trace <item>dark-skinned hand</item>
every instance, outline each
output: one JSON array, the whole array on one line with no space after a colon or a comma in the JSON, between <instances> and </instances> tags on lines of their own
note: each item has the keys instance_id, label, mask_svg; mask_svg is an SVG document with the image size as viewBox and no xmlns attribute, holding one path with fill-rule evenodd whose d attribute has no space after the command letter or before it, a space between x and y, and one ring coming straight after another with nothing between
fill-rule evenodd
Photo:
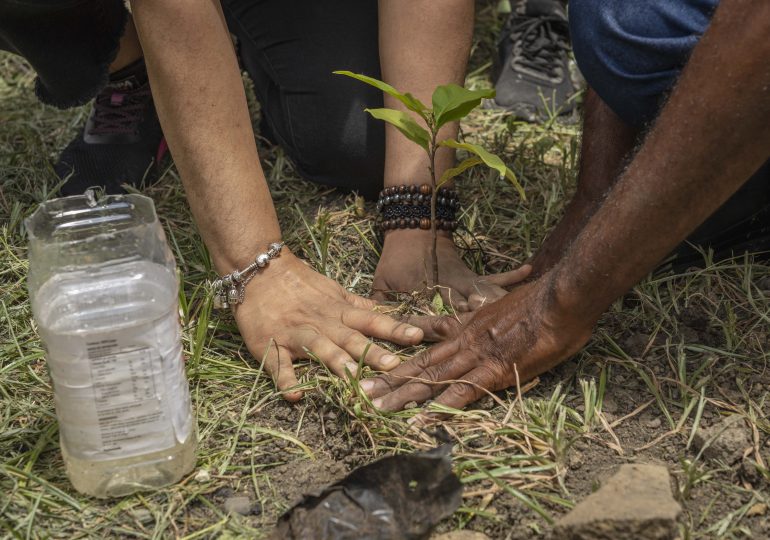
<instances>
[{"instance_id":1,"label":"dark-skinned hand","mask_svg":"<svg viewBox=\"0 0 770 540\"><path fill-rule=\"evenodd\" d=\"M373 401L375 407L388 411L401 410L406 403L414 401L419 403L435 397L435 403L458 409L478 399L488 391L496 391L527 381L548 370L577 352L589 339L595 321L580 319L563 312L556 306L547 274L535 281L522 285L501 299L485 306L472 314L465 314L455 318L419 318L409 322L423 327L427 339L446 340L409 360L387 374L362 381L361 387Z\"/></svg>"},{"instance_id":2,"label":"dark-skinned hand","mask_svg":"<svg viewBox=\"0 0 770 540\"><path fill-rule=\"evenodd\" d=\"M439 289L445 304L460 312L476 309L503 297L507 292L504 288L520 282L528 277L532 266L525 265L515 270L498 274L479 276L469 269L460 257L449 233L441 231L437 241L437 255L439 267ZM430 251L432 239L431 232L419 229L401 229L386 232L382 253L374 275L373 298L378 301L385 301L388 292L409 292L423 290L432 280Z\"/></svg>"}]
</instances>

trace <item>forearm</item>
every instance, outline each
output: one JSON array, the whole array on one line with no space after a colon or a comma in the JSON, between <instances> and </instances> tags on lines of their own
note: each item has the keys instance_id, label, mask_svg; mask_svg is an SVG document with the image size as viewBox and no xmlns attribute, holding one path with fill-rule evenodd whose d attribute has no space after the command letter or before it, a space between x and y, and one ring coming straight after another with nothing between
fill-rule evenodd
<instances>
[{"instance_id":1,"label":"forearm","mask_svg":"<svg viewBox=\"0 0 770 540\"><path fill-rule=\"evenodd\" d=\"M473 0L443 0L437 3L433 0L381 0L379 4L381 72L383 80L402 91L411 93L430 107L432 93L436 86L451 83L463 86L472 37L474 9ZM386 142L385 185L416 184L429 183L428 159L423 149L406 139L394 128L388 125L386 129ZM436 156L436 169L441 172L453 164L453 150L441 147ZM444 126L439 135L439 140L457 136L458 122ZM401 104L389 96L385 96L385 106L392 108L406 110Z\"/></svg>"},{"instance_id":2,"label":"forearm","mask_svg":"<svg viewBox=\"0 0 770 540\"><path fill-rule=\"evenodd\" d=\"M272 202L259 161L241 78L232 44L218 0L209 0L191 3L184 0L132 0L132 11L144 53L156 107L167 140L183 182L194 217L219 272L227 272L243 267L270 242L280 239L280 231Z\"/></svg>"},{"instance_id":3,"label":"forearm","mask_svg":"<svg viewBox=\"0 0 770 540\"><path fill-rule=\"evenodd\" d=\"M770 155L770 68L766 60L770 54L770 4L761 0L723 0L715 13L710 27L696 47L669 100L636 156L571 247L565 258L554 270L554 291L559 302L573 315L595 319L619 296L650 271L656 264L735 192Z\"/></svg>"}]
</instances>

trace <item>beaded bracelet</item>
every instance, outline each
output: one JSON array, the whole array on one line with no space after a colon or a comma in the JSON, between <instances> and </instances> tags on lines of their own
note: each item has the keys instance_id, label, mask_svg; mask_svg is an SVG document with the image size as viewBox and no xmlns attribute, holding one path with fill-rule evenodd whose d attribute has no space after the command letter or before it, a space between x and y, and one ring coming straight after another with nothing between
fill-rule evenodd
<instances>
[{"instance_id":1,"label":"beaded bracelet","mask_svg":"<svg viewBox=\"0 0 770 540\"><path fill-rule=\"evenodd\" d=\"M279 257L281 251L284 246L284 242L276 242L270 244L267 252L261 253L256 256L254 261L241 271L236 270L230 273L217 279L211 283L211 287L214 297L214 307L217 309L226 309L232 305L243 304L245 297L245 287L251 281L258 271L267 266L271 260Z\"/></svg>"},{"instance_id":2,"label":"beaded bracelet","mask_svg":"<svg viewBox=\"0 0 770 540\"><path fill-rule=\"evenodd\" d=\"M430 207L432 188L429 184L418 185L408 185L392 186L382 190L376 207L379 213L378 223L381 230L416 228L426 230L431 228L431 211ZM457 227L456 210L460 208L460 202L456 191L450 188L439 188L436 203L436 229L454 231Z\"/></svg>"},{"instance_id":3,"label":"beaded bracelet","mask_svg":"<svg viewBox=\"0 0 770 540\"><path fill-rule=\"evenodd\" d=\"M419 186L415 185L407 185L393 186L386 188L381 191L377 204L377 209L380 213L387 205L399 203L415 205L430 204L432 191L432 186L425 184ZM437 199L437 206L449 206L455 209L460 208L460 202L456 191L451 188L443 187L439 189Z\"/></svg>"}]
</instances>

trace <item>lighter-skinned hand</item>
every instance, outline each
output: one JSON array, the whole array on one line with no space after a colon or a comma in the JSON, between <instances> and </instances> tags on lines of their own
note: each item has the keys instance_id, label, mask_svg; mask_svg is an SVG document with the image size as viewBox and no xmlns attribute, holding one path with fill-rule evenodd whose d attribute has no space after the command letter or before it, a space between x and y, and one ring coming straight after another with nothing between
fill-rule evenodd
<instances>
[{"instance_id":1,"label":"lighter-skinned hand","mask_svg":"<svg viewBox=\"0 0 770 540\"><path fill-rule=\"evenodd\" d=\"M369 337L384 339L404 346L419 344L423 338L423 330L395 320L375 310L376 304L373 300L365 299L347 291L334 281L316 272L285 248L282 254L274 260L247 285L244 303L235 308L235 317L242 336L251 354L260 362L263 358L265 368L287 400L296 402L303 394L291 388L299 384L292 363L294 359L307 358L312 354L338 376L345 377L346 367L355 376L359 359L364 356L364 363L377 370L387 371L400 364L399 357L370 341Z\"/></svg>"},{"instance_id":2,"label":"lighter-skinned hand","mask_svg":"<svg viewBox=\"0 0 770 540\"><path fill-rule=\"evenodd\" d=\"M497 302L484 306L474 313L453 317L415 319L412 323L422 325L427 339L446 340L416 356L391 372L362 382L361 387L373 401L375 407L388 411L401 410L406 403L414 401L420 403L435 397L435 403L459 409L483 396L488 391L496 391L530 380L568 358L580 349L589 339L594 322L575 317L557 308L547 274L537 280L520 286Z\"/></svg>"},{"instance_id":3,"label":"lighter-skinned hand","mask_svg":"<svg viewBox=\"0 0 770 540\"><path fill-rule=\"evenodd\" d=\"M408 292L425 290L432 281L430 250L432 239L431 231L416 229L399 229L386 232L381 256L374 275L373 298L379 301L385 301L388 292ZM528 277L532 266L525 265L515 270L503 273L481 276L476 274L462 261L449 233L440 231L437 241L437 256L439 267L439 290L445 303L460 312L476 309L502 297L508 292L503 288L520 282Z\"/></svg>"}]
</instances>

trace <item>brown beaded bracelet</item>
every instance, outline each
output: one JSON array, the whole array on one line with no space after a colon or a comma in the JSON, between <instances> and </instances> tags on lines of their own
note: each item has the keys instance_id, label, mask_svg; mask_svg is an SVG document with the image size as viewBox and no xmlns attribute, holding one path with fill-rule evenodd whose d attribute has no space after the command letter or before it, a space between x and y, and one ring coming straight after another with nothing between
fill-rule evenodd
<instances>
[{"instance_id":1,"label":"brown beaded bracelet","mask_svg":"<svg viewBox=\"0 0 770 540\"><path fill-rule=\"evenodd\" d=\"M383 231L398 229L414 229L419 228L425 230L431 229L431 218L425 218L419 219L413 218L409 219L401 218L402 219L384 220L379 223L379 228ZM451 220L446 220L436 219L436 226L437 230L443 230L452 231L456 230L458 225L457 221Z\"/></svg>"}]
</instances>

